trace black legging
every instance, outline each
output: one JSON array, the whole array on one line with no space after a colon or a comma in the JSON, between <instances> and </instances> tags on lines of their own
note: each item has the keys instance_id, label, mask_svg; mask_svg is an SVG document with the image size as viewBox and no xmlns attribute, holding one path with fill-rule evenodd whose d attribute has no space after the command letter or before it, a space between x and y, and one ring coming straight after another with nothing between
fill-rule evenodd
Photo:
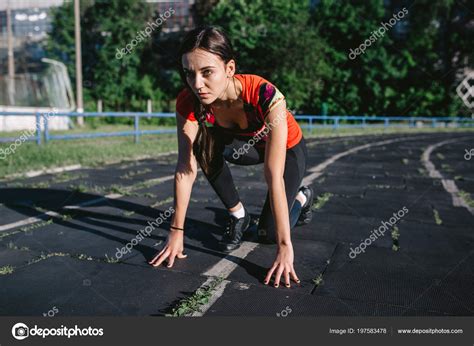
<instances>
[{"instance_id":1,"label":"black legging","mask_svg":"<svg viewBox=\"0 0 474 346\"><path fill-rule=\"evenodd\" d=\"M211 162L209 172L203 171L211 185L227 209L234 207L240 202L239 196L234 184L232 176L228 166L225 161L240 165L253 165L263 163L265 155L265 146L263 142L259 142L254 146L250 146L247 141L227 136L222 136L218 129L213 129L212 135L215 140L214 158ZM301 203L295 199L306 170L307 152L306 144L303 137L299 143L286 151L286 156L284 174L284 181L290 219L290 229L293 228L298 220L301 210ZM260 238L269 242L275 242L275 236L276 232L270 204L269 192L267 192L266 199L259 220L258 228ZM240 149L241 154L243 147L245 150L242 155L237 155Z\"/></svg>"}]
</instances>

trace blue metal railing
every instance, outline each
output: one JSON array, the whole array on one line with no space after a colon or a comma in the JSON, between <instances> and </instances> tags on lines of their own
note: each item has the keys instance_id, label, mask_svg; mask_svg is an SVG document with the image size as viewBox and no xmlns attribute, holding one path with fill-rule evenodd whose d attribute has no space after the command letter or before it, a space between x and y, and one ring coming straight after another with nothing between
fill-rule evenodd
<instances>
[{"instance_id":1,"label":"blue metal railing","mask_svg":"<svg viewBox=\"0 0 474 346\"><path fill-rule=\"evenodd\" d=\"M130 112L110 112L102 113L92 112L88 113L66 112L58 112L54 113L50 116L39 112L35 113L27 112L0 112L0 116L35 116L36 120L35 125L35 136L27 139L28 141L35 140L40 144L44 135L44 141L48 142L52 140L65 140L91 138L106 137L110 137L133 136L137 144L141 135L169 133L176 133L175 129L141 130L139 129L140 118L175 118L175 113L152 113ZM84 133L59 135L50 133L49 118L58 116L76 117L94 117L98 118L113 117L117 117L134 118L134 129L130 131L110 132ZM17 140L19 137L0 137L0 142L11 142ZM43 120L43 126L41 126L41 120Z\"/></svg>"},{"instance_id":2,"label":"blue metal railing","mask_svg":"<svg viewBox=\"0 0 474 346\"><path fill-rule=\"evenodd\" d=\"M445 126L449 123L451 127L474 127L474 119L470 118L452 117L418 117L396 116L376 116L337 116L301 115L297 115L294 117L298 120L302 120L307 122L307 124L299 124L303 128L307 128L311 130L315 128L331 128L335 130L342 128L358 128L377 127L381 128L398 127L416 127L417 122L426 122L430 124L430 127L435 128L441 125ZM320 122L320 125L315 125L314 122Z\"/></svg>"},{"instance_id":3,"label":"blue metal railing","mask_svg":"<svg viewBox=\"0 0 474 346\"><path fill-rule=\"evenodd\" d=\"M131 112L113 112L99 113L95 112L85 113L68 112L64 113L58 112L45 114L40 112L0 112L0 116L35 116L35 130L34 135L26 137L25 141L36 141L37 144L41 144L44 136L44 141L47 142L54 140L65 140L89 138L132 136L137 144L141 135L171 133L175 133L176 129L140 130L140 118L175 118L175 113L153 113ZM336 131L342 128L371 128L416 127L417 122L428 122L429 126L434 128L448 125L450 127L474 127L474 119L457 117L426 117L384 116L380 117L368 116L347 116L295 115L295 119L299 121L301 128L311 130L321 128L329 128ZM59 116L74 117L94 117L98 118L111 117L125 117L134 119L134 130L115 132L78 133L76 134L51 134L49 128L49 117L61 117ZM19 140L18 137L0 137L0 142L13 142ZM43 120L43 126L41 126L41 120Z\"/></svg>"},{"instance_id":4,"label":"blue metal railing","mask_svg":"<svg viewBox=\"0 0 474 346\"><path fill-rule=\"evenodd\" d=\"M84 117L134 117L134 127L133 131L109 132L104 132L85 134L50 135L48 124L48 119L45 118L44 132L45 142L52 140L62 139L63 140L87 138L110 137L134 136L135 143L138 143L141 135L151 134L176 133L175 129L163 130L165 129L155 130L140 130L139 125L139 121L141 117L152 118L175 118L175 113L155 113L119 112L110 112L106 113L58 113L53 116L63 116L67 114L73 117L83 116Z\"/></svg>"}]
</instances>

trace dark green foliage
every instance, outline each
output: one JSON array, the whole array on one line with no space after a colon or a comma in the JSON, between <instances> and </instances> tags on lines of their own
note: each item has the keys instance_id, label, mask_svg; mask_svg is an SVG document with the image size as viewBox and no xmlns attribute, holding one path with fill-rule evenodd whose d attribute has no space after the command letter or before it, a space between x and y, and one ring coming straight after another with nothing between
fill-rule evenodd
<instances>
[{"instance_id":1,"label":"dark green foliage","mask_svg":"<svg viewBox=\"0 0 474 346\"><path fill-rule=\"evenodd\" d=\"M285 95L290 109L308 114L320 114L324 101L329 115L396 115L427 116L468 115L469 111L456 94L455 88L459 83L465 68L473 65L473 32L468 23L473 20L474 7L468 0L441 0L433 2L426 0L363 0L346 1L338 0L321 0L316 6L310 7L310 1L262 0L198 0L193 8L197 23L220 26L228 33L236 51L238 72L256 74L273 82ZM105 111L146 111L146 99L153 99L153 111L174 112L174 99L182 86L176 68L178 44L184 33L180 32L164 35L159 28L148 38L139 43L132 52L121 59L116 59L117 49L121 49L134 38L151 21L158 16L147 3L139 0L97 1L81 1L82 13L83 66L86 111L95 111L97 99L103 99ZM65 63L74 82L75 73L74 56L74 27L72 3L67 2L55 12L52 34L47 44L48 55ZM370 38L373 33L403 8L408 12L397 24L371 43L364 53L350 60L349 53ZM150 123L159 121L153 118Z\"/></svg>"}]
</instances>

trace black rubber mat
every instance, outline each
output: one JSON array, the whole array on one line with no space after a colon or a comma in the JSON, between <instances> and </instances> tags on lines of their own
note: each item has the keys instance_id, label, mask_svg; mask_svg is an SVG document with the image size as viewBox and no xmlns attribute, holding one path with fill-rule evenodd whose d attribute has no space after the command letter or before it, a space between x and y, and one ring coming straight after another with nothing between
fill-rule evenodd
<instances>
[{"instance_id":1,"label":"black rubber mat","mask_svg":"<svg viewBox=\"0 0 474 346\"><path fill-rule=\"evenodd\" d=\"M309 293L313 290L314 286L313 280L317 278L319 274L323 272L326 267L335 247L333 243L310 241L306 240L304 241L295 239L293 242L295 256L294 267L297 274L301 281L301 285L297 285L291 280L292 291L304 292ZM230 275L228 280L264 286L263 282L268 270L272 265L276 257L276 245L261 245L252 251ZM284 280L280 280L283 286ZM271 285L275 281L271 281Z\"/></svg>"},{"instance_id":2,"label":"black rubber mat","mask_svg":"<svg viewBox=\"0 0 474 346\"><path fill-rule=\"evenodd\" d=\"M315 295L396 305L416 309L433 310L443 313L462 315L471 315L474 308L474 300L472 295L466 295L467 290L474 288L474 281L470 277L465 275L466 271L472 270L473 256L468 254L458 255L454 257L449 255L443 256L450 261L444 261L440 255L411 255L405 254L401 251L397 252L387 249L371 246L366 249L365 253L361 253L354 259L349 258L350 250L348 246L340 246L323 276L324 283L317 288ZM464 275L454 275L453 270L459 267L464 271ZM461 301L458 297L463 297Z\"/></svg>"},{"instance_id":3,"label":"black rubber mat","mask_svg":"<svg viewBox=\"0 0 474 346\"><path fill-rule=\"evenodd\" d=\"M177 299L185 297L193 292L204 282L206 278L198 276L162 270L152 270L138 266L119 264L111 264L79 260L66 257L53 257L19 270L15 274L2 277L2 283L0 287L0 315L41 315L56 307L58 311L56 316L63 316L92 315L96 316L107 315L162 315L176 303ZM35 279L32 283L32 275Z\"/></svg>"},{"instance_id":4,"label":"black rubber mat","mask_svg":"<svg viewBox=\"0 0 474 346\"><path fill-rule=\"evenodd\" d=\"M232 282L226 288L222 297L206 312L205 316L264 316L282 318L287 318L307 316L397 316L401 315L412 316L438 316L444 314L436 311L409 309L400 306L370 302L364 302L332 297L301 294L297 292L283 289L276 289Z\"/></svg>"},{"instance_id":5,"label":"black rubber mat","mask_svg":"<svg viewBox=\"0 0 474 346\"><path fill-rule=\"evenodd\" d=\"M259 245L244 259L227 257L239 265L226 279L230 281L223 294L209 310L207 315L276 316L325 316L473 315L473 256L472 216L465 208L453 207L451 198L439 180L428 177L420 158L423 151L430 145L462 134L437 134L370 136L308 140L308 170L335 155L361 145L394 138L404 139L395 143L364 149L340 158L326 168L312 185L316 195L332 194L325 203L315 203L312 223L292 229L296 270L302 281L302 286L288 289L283 286L277 289L263 285L262 280L275 258L276 246ZM35 215L42 209L55 210L66 215L65 219L54 218L54 223L34 225L29 231L12 229L21 232L4 236L0 243L0 314L39 315L57 306L60 315L138 315L163 314L180 299L191 294L208 278L201 275L225 257L216 247L230 216L201 172L195 182L185 222L185 260L176 260L173 268L153 268L146 263L163 247L167 234L167 221L122 257L120 263L111 263L106 259L112 256L152 220L172 205L173 189L172 180L160 184L144 185L148 180L173 175L176 162L176 154L161 158L120 163L58 174L0 182L0 218L3 225ZM267 189L262 166L246 167L229 165L242 201L255 220L260 215ZM436 167L457 182L460 189L473 193L472 162L462 159L464 142L437 149L431 157ZM389 232L377 239L354 259L349 258L350 250L369 237L373 230L405 206L410 210L398 223L399 238L396 243ZM120 199L108 199L73 211L60 208L100 198L110 193L125 194ZM434 209L442 222L436 219Z\"/></svg>"},{"instance_id":6,"label":"black rubber mat","mask_svg":"<svg viewBox=\"0 0 474 346\"><path fill-rule=\"evenodd\" d=\"M42 252L32 250L28 248L22 247L18 247L13 241L9 240L0 243L0 267L10 266L14 268L26 265L30 261L40 256Z\"/></svg>"}]
</instances>

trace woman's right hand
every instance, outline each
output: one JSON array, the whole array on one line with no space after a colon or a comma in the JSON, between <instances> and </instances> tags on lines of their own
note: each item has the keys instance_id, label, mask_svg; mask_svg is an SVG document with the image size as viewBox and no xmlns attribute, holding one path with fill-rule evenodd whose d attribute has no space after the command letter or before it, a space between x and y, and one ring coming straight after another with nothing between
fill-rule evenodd
<instances>
[{"instance_id":1,"label":"woman's right hand","mask_svg":"<svg viewBox=\"0 0 474 346\"><path fill-rule=\"evenodd\" d=\"M175 230L170 232L166 243L163 249L148 263L157 268L164 260L168 259L168 263L167 267L169 268L173 266L174 261L176 257L182 259L188 257L183 253L184 247L184 232Z\"/></svg>"}]
</instances>

